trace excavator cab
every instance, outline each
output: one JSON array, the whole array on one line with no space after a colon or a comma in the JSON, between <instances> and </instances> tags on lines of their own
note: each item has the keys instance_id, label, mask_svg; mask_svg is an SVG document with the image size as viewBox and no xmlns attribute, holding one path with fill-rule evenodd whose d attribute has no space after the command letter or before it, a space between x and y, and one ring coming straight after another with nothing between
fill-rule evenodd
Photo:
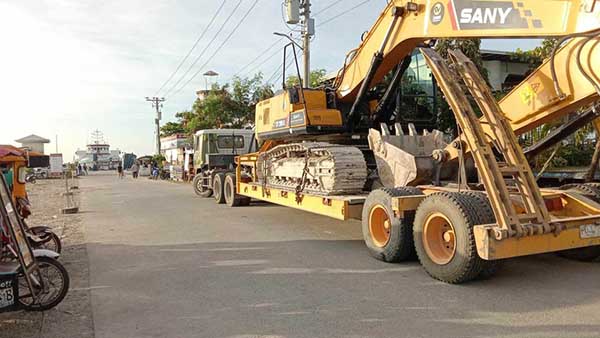
<instances>
[{"instance_id":1,"label":"excavator cab","mask_svg":"<svg viewBox=\"0 0 600 338\"><path fill-rule=\"evenodd\" d=\"M326 92L320 89L311 89L294 86L284 90L270 99L259 102L256 107L256 135L259 140L288 138L300 135L316 135L343 132L343 121L341 112L336 109L329 108L327 103Z\"/></svg>"},{"instance_id":2,"label":"excavator cab","mask_svg":"<svg viewBox=\"0 0 600 338\"><path fill-rule=\"evenodd\" d=\"M292 41L283 48L282 90L272 98L259 102L256 106L255 122L256 130L256 136L259 141L296 138L300 136L339 133L344 132L344 123L341 111L335 108L335 102L330 94L324 89L317 89L305 88L301 85L302 81L299 69L295 43ZM296 74L300 84L291 86L286 85L286 73L288 60L288 49L291 49L294 60Z\"/></svg>"}]
</instances>

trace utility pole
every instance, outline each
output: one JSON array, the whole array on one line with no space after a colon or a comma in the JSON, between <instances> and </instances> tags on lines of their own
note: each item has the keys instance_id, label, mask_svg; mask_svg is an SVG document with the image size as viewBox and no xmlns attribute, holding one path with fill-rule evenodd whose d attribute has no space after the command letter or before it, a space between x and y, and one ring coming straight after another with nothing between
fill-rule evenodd
<instances>
[{"instance_id":1,"label":"utility pole","mask_svg":"<svg viewBox=\"0 0 600 338\"><path fill-rule=\"evenodd\" d=\"M156 109L156 116L155 120L156 130L156 153L158 156L161 152L160 135L160 127L161 113L160 108L162 108L162 104L165 100L164 98L152 97L153 98L147 97L146 96L146 101L152 102L153 107Z\"/></svg>"},{"instance_id":2,"label":"utility pole","mask_svg":"<svg viewBox=\"0 0 600 338\"><path fill-rule=\"evenodd\" d=\"M303 11L301 14L304 16L303 29L303 51L304 75L303 84L305 88L310 88L310 39L314 34L315 27L314 20L310 16L310 0L303 0L301 4Z\"/></svg>"}]
</instances>

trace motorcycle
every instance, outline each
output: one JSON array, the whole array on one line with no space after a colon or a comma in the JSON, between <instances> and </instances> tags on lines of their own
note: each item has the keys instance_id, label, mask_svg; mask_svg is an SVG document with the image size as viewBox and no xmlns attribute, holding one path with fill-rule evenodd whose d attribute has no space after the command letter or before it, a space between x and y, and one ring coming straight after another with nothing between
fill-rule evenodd
<instances>
[{"instance_id":1,"label":"motorcycle","mask_svg":"<svg viewBox=\"0 0 600 338\"><path fill-rule=\"evenodd\" d=\"M44 179L48 178L48 169L46 168L34 168L33 170L34 176L35 174L36 179Z\"/></svg>"},{"instance_id":2,"label":"motorcycle","mask_svg":"<svg viewBox=\"0 0 600 338\"><path fill-rule=\"evenodd\" d=\"M44 249L53 251L60 254L62 250L62 243L60 238L49 226L43 225L30 227L24 220L31 214L29 202L25 199L17 196L17 210L19 215L21 216L25 233L30 244L35 249Z\"/></svg>"},{"instance_id":3,"label":"motorcycle","mask_svg":"<svg viewBox=\"0 0 600 338\"><path fill-rule=\"evenodd\" d=\"M15 311L21 309L32 311L43 311L55 307L64 299L69 289L70 279L68 272L57 259L59 254L49 250L33 250L26 238L26 234L22 220L18 214L14 205L4 177L0 174L0 228L3 235L0 242L2 255L0 265L0 312Z\"/></svg>"},{"instance_id":4,"label":"motorcycle","mask_svg":"<svg viewBox=\"0 0 600 338\"><path fill-rule=\"evenodd\" d=\"M36 174L34 173L28 173L25 178L25 182L35 184L36 182Z\"/></svg>"}]
</instances>

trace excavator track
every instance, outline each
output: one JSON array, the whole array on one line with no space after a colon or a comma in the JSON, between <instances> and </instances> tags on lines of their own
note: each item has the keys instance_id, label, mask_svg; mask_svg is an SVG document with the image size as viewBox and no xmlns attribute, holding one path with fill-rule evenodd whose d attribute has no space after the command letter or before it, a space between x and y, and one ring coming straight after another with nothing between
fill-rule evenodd
<instances>
[{"instance_id":1,"label":"excavator track","mask_svg":"<svg viewBox=\"0 0 600 338\"><path fill-rule=\"evenodd\" d=\"M260 155L257 164L259 181L268 187L286 190L322 195L331 195L354 194L362 192L367 178L367 165L361 150L352 146L336 145L323 142L305 142L280 145Z\"/></svg>"}]
</instances>

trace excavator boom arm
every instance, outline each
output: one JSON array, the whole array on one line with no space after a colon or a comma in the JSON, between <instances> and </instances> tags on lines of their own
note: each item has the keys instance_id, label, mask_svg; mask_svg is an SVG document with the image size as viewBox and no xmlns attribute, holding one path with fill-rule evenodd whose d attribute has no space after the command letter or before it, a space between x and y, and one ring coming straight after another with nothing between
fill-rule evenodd
<instances>
[{"instance_id":1,"label":"excavator boom arm","mask_svg":"<svg viewBox=\"0 0 600 338\"><path fill-rule=\"evenodd\" d=\"M600 28L600 0L518 0L514 1L500 0L455 0L410 2L398 0L392 0L388 4L353 55L340 72L336 80L338 99L343 102L354 102L366 78L370 83L364 87L369 88L376 84L406 56L410 54L417 46L429 40L441 38L522 38L563 36L569 34L587 32ZM373 70L374 57L380 57L377 67Z\"/></svg>"}]
</instances>

